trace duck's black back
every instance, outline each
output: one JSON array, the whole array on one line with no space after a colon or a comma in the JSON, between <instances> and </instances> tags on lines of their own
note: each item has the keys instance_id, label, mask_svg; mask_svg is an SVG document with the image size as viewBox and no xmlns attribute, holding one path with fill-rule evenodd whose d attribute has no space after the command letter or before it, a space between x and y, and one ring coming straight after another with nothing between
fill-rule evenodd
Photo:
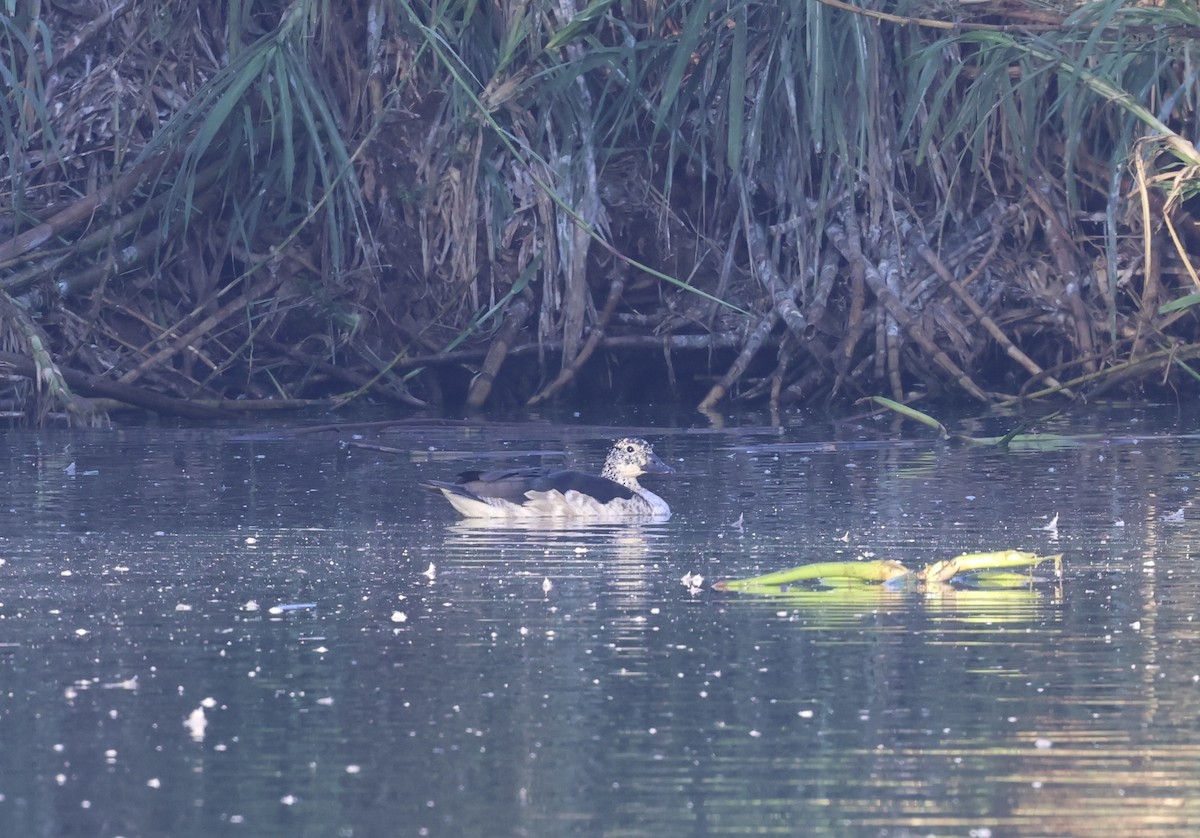
<instances>
[{"instance_id":1,"label":"duck's black back","mask_svg":"<svg viewBox=\"0 0 1200 838\"><path fill-rule=\"evenodd\" d=\"M466 471L459 475L456 482L463 490L482 498L496 498L508 500L518 504L526 499L526 491L546 492L556 490L562 493L573 490L591 497L601 503L634 497L634 492L620 484L606 478L572 470L547 470L534 467L496 471Z\"/></svg>"}]
</instances>

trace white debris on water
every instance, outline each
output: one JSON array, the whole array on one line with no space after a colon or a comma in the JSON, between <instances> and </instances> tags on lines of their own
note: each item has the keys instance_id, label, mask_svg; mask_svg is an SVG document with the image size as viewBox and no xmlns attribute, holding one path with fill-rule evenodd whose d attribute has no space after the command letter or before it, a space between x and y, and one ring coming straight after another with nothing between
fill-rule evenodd
<instances>
[{"instance_id":1,"label":"white debris on water","mask_svg":"<svg viewBox=\"0 0 1200 838\"><path fill-rule=\"evenodd\" d=\"M1055 513L1052 519L1045 525L1041 529L1051 534L1052 537L1057 537L1058 531L1059 514Z\"/></svg>"},{"instance_id":2,"label":"white debris on water","mask_svg":"<svg viewBox=\"0 0 1200 838\"><path fill-rule=\"evenodd\" d=\"M196 742L200 742L204 741L207 724L207 720L203 706L198 706L184 720L183 725L188 729L190 738Z\"/></svg>"}]
</instances>

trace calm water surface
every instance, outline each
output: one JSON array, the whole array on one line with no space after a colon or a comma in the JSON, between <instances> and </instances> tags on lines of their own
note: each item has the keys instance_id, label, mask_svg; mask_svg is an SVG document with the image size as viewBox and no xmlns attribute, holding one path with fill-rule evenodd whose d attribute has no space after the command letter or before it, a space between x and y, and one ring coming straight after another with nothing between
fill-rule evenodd
<instances>
[{"instance_id":1,"label":"calm water surface","mask_svg":"<svg viewBox=\"0 0 1200 838\"><path fill-rule=\"evenodd\" d=\"M1091 423L1067 418L1051 430L1101 435L1065 444L1000 452L928 443L918 429L877 420L842 426L798 415L777 429L756 416L720 429L631 422L341 430L306 434L151 430L3 432L0 537L0 833L25 836L225 836L1191 835L1200 827L1200 525L1192 494L1200 460L1199 417L1129 411ZM676 510L668 523L580 528L466 526L443 500L415 488L419 477L446 477L473 463L599 465L613 436L643 432L679 473L651 482ZM928 592L799 588L774 598L712 591L709 582L815 562L892 557L912 567L959 553L1007 548L1065 554L1065 576L1003 591L954 586ZM353 442L392 446L396 454L349 446ZM706 577L700 589L681 582L687 573Z\"/></svg>"}]
</instances>

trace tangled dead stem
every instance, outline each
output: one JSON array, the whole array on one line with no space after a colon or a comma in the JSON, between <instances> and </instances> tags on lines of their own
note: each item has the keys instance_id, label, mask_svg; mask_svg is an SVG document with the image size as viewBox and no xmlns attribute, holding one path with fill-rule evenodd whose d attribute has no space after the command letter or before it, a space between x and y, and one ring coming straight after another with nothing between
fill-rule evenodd
<instances>
[{"instance_id":1,"label":"tangled dead stem","mask_svg":"<svg viewBox=\"0 0 1200 838\"><path fill-rule=\"evenodd\" d=\"M334 11L324 3L83 0L26 4L0 13L4 154L0 161L0 389L10 418L100 421L117 405L191 417L368 399L413 408L536 404L554 397L654 399L669 391L709 410L728 398L788 405L888 393L999 402L1161 388L1196 390L1199 226L1191 215L1200 181L1196 4L1124 0L970 3L815 0L801 4L510 2L471 4L354 0Z\"/></svg>"}]
</instances>

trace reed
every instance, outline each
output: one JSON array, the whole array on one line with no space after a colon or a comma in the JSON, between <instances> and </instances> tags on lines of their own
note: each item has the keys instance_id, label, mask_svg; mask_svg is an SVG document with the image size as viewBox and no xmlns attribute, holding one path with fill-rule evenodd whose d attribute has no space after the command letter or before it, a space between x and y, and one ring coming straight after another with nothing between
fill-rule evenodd
<instances>
[{"instance_id":1,"label":"reed","mask_svg":"<svg viewBox=\"0 0 1200 838\"><path fill-rule=\"evenodd\" d=\"M35 417L84 416L62 371L102 377L178 400L391 401L406 407L570 398L628 377L653 376L711 410L730 398L786 403L920 394L979 403L1086 395L1105 389L1193 388L1200 228L1194 217L1200 181L1197 57L1200 11L1187 1L1068 0L944 6L927 0L685 3L371 0L335 8L325 0L230 0L220 3L85 0L72 6L0 4L0 288L25 316L1 319L0 348L35 360L48 389L14 381L0 397Z\"/></svg>"}]
</instances>

